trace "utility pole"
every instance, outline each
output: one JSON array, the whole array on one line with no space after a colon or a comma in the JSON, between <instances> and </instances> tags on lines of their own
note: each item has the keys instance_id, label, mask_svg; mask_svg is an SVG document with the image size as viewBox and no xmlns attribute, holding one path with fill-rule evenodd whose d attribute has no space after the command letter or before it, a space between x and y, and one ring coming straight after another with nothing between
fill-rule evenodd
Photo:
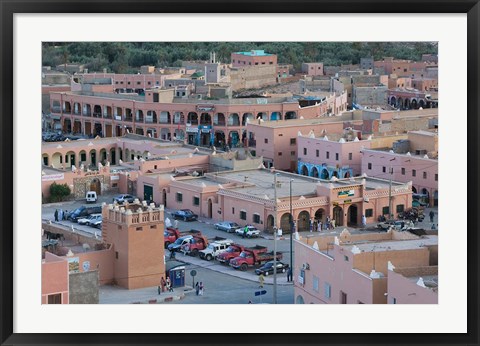
<instances>
[{"instance_id":1,"label":"utility pole","mask_svg":"<svg viewBox=\"0 0 480 346\"><path fill-rule=\"evenodd\" d=\"M292 183L294 180L295 179L290 179L290 195L289 193L290 200L290 233L291 231L290 238L290 267L292 274L292 280L293 278L293 235L294 237L293 230L293 216L292 197Z\"/></svg>"},{"instance_id":2,"label":"utility pole","mask_svg":"<svg viewBox=\"0 0 480 346\"><path fill-rule=\"evenodd\" d=\"M394 158L392 159L390 159L389 176L389 215L388 219L391 220L392 218L391 216L393 215L392 210L392 182L393 168L391 162L392 161L396 159Z\"/></svg>"},{"instance_id":3,"label":"utility pole","mask_svg":"<svg viewBox=\"0 0 480 346\"><path fill-rule=\"evenodd\" d=\"M277 304L277 262L276 258L277 254L277 203L277 177L278 173L274 173L274 228L273 226L274 234L274 250L273 269L274 267L273 273L274 277L273 278L274 283L273 284L273 304Z\"/></svg>"}]
</instances>

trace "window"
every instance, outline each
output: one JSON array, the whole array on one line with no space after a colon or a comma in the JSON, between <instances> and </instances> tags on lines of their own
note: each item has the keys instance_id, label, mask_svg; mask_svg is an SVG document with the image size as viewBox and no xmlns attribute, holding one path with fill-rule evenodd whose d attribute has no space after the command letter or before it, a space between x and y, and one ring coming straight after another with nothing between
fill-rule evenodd
<instances>
[{"instance_id":1,"label":"window","mask_svg":"<svg viewBox=\"0 0 480 346\"><path fill-rule=\"evenodd\" d=\"M372 164L370 163L368 163L368 169L371 170L372 168Z\"/></svg>"},{"instance_id":2,"label":"window","mask_svg":"<svg viewBox=\"0 0 480 346\"><path fill-rule=\"evenodd\" d=\"M68 155L65 155L65 163L68 163Z\"/></svg>"},{"instance_id":3,"label":"window","mask_svg":"<svg viewBox=\"0 0 480 346\"><path fill-rule=\"evenodd\" d=\"M148 81L147 84L150 85L151 85L151 81Z\"/></svg>"},{"instance_id":4,"label":"window","mask_svg":"<svg viewBox=\"0 0 480 346\"><path fill-rule=\"evenodd\" d=\"M329 153L327 150L326 154L326 158L329 159Z\"/></svg>"},{"instance_id":5,"label":"window","mask_svg":"<svg viewBox=\"0 0 480 346\"><path fill-rule=\"evenodd\" d=\"M435 181L438 181L438 174L435 174Z\"/></svg>"},{"instance_id":6,"label":"window","mask_svg":"<svg viewBox=\"0 0 480 346\"><path fill-rule=\"evenodd\" d=\"M405 168L402 167L401 170L401 174L404 175L405 175Z\"/></svg>"},{"instance_id":7,"label":"window","mask_svg":"<svg viewBox=\"0 0 480 346\"><path fill-rule=\"evenodd\" d=\"M63 156L61 156L59 157L60 163L63 163Z\"/></svg>"},{"instance_id":8,"label":"window","mask_svg":"<svg viewBox=\"0 0 480 346\"><path fill-rule=\"evenodd\" d=\"M268 144L268 140L266 137L264 140L265 145L266 144Z\"/></svg>"},{"instance_id":9,"label":"window","mask_svg":"<svg viewBox=\"0 0 480 346\"><path fill-rule=\"evenodd\" d=\"M303 154L306 155L307 155L307 148L303 148Z\"/></svg>"},{"instance_id":10,"label":"window","mask_svg":"<svg viewBox=\"0 0 480 346\"><path fill-rule=\"evenodd\" d=\"M338 161L339 159L339 154L337 153L335 153L335 160Z\"/></svg>"},{"instance_id":11,"label":"window","mask_svg":"<svg viewBox=\"0 0 480 346\"><path fill-rule=\"evenodd\" d=\"M87 161L86 160L86 153L81 153L80 155L82 163L83 162Z\"/></svg>"},{"instance_id":12,"label":"window","mask_svg":"<svg viewBox=\"0 0 480 346\"><path fill-rule=\"evenodd\" d=\"M348 155L348 159L351 160L353 159L353 153L349 153Z\"/></svg>"},{"instance_id":13,"label":"window","mask_svg":"<svg viewBox=\"0 0 480 346\"><path fill-rule=\"evenodd\" d=\"M176 196L176 201L181 203L183 201L183 197L182 193L178 193L177 191Z\"/></svg>"},{"instance_id":14,"label":"window","mask_svg":"<svg viewBox=\"0 0 480 346\"><path fill-rule=\"evenodd\" d=\"M387 206L385 207L383 207L382 210L382 214L384 215L388 215L389 213L389 207Z\"/></svg>"},{"instance_id":15,"label":"window","mask_svg":"<svg viewBox=\"0 0 480 346\"><path fill-rule=\"evenodd\" d=\"M331 298L331 287L329 283L325 282L324 285L324 298L329 299Z\"/></svg>"},{"instance_id":16,"label":"window","mask_svg":"<svg viewBox=\"0 0 480 346\"><path fill-rule=\"evenodd\" d=\"M341 291L340 292L340 304L347 304L347 294L345 292Z\"/></svg>"},{"instance_id":17,"label":"window","mask_svg":"<svg viewBox=\"0 0 480 346\"><path fill-rule=\"evenodd\" d=\"M57 294L48 295L48 304L61 304L61 293Z\"/></svg>"},{"instance_id":18,"label":"window","mask_svg":"<svg viewBox=\"0 0 480 346\"><path fill-rule=\"evenodd\" d=\"M136 231L143 231L143 227L136 227Z\"/></svg>"},{"instance_id":19,"label":"window","mask_svg":"<svg viewBox=\"0 0 480 346\"><path fill-rule=\"evenodd\" d=\"M403 212L404 210L404 205L402 204L400 204L396 206L396 212L399 213Z\"/></svg>"},{"instance_id":20,"label":"window","mask_svg":"<svg viewBox=\"0 0 480 346\"><path fill-rule=\"evenodd\" d=\"M282 152L278 152L278 156L282 156Z\"/></svg>"},{"instance_id":21,"label":"window","mask_svg":"<svg viewBox=\"0 0 480 346\"><path fill-rule=\"evenodd\" d=\"M235 209L236 208L232 207L232 214L235 214Z\"/></svg>"},{"instance_id":22,"label":"window","mask_svg":"<svg viewBox=\"0 0 480 346\"><path fill-rule=\"evenodd\" d=\"M316 149L316 157L319 157L319 151L320 150Z\"/></svg>"},{"instance_id":23,"label":"window","mask_svg":"<svg viewBox=\"0 0 480 346\"><path fill-rule=\"evenodd\" d=\"M382 168L382 172L385 173L386 172L386 168L384 165Z\"/></svg>"},{"instance_id":24,"label":"window","mask_svg":"<svg viewBox=\"0 0 480 346\"><path fill-rule=\"evenodd\" d=\"M312 282L313 286L313 290L316 292L319 292L319 278L314 275L313 278Z\"/></svg>"},{"instance_id":25,"label":"window","mask_svg":"<svg viewBox=\"0 0 480 346\"><path fill-rule=\"evenodd\" d=\"M150 225L150 229L156 229L157 227L157 225Z\"/></svg>"},{"instance_id":26,"label":"window","mask_svg":"<svg viewBox=\"0 0 480 346\"><path fill-rule=\"evenodd\" d=\"M139 81L137 81L137 85L140 85L142 83Z\"/></svg>"},{"instance_id":27,"label":"window","mask_svg":"<svg viewBox=\"0 0 480 346\"><path fill-rule=\"evenodd\" d=\"M130 85L132 83L130 81L126 84Z\"/></svg>"},{"instance_id":28,"label":"window","mask_svg":"<svg viewBox=\"0 0 480 346\"><path fill-rule=\"evenodd\" d=\"M427 172L423 172L423 179L427 179Z\"/></svg>"},{"instance_id":29,"label":"window","mask_svg":"<svg viewBox=\"0 0 480 346\"><path fill-rule=\"evenodd\" d=\"M277 135L280 137L281 137L284 135L282 134Z\"/></svg>"},{"instance_id":30,"label":"window","mask_svg":"<svg viewBox=\"0 0 480 346\"><path fill-rule=\"evenodd\" d=\"M351 93L348 93L348 97L351 97Z\"/></svg>"},{"instance_id":31,"label":"window","mask_svg":"<svg viewBox=\"0 0 480 346\"><path fill-rule=\"evenodd\" d=\"M348 261L347 262L349 261L349 257L346 255L344 255L344 261Z\"/></svg>"},{"instance_id":32,"label":"window","mask_svg":"<svg viewBox=\"0 0 480 346\"><path fill-rule=\"evenodd\" d=\"M253 222L259 224L260 222L260 215L258 214L253 214Z\"/></svg>"},{"instance_id":33,"label":"window","mask_svg":"<svg viewBox=\"0 0 480 346\"><path fill-rule=\"evenodd\" d=\"M246 211L240 211L240 219L245 220L247 219L247 216Z\"/></svg>"},{"instance_id":34,"label":"window","mask_svg":"<svg viewBox=\"0 0 480 346\"><path fill-rule=\"evenodd\" d=\"M119 254L117 250L115 253L115 258L118 259L119 258Z\"/></svg>"},{"instance_id":35,"label":"window","mask_svg":"<svg viewBox=\"0 0 480 346\"><path fill-rule=\"evenodd\" d=\"M295 145L296 143L296 138L291 138L290 141L290 145Z\"/></svg>"},{"instance_id":36,"label":"window","mask_svg":"<svg viewBox=\"0 0 480 346\"><path fill-rule=\"evenodd\" d=\"M270 65L274 64L272 63L274 62L269 62Z\"/></svg>"},{"instance_id":37,"label":"window","mask_svg":"<svg viewBox=\"0 0 480 346\"><path fill-rule=\"evenodd\" d=\"M193 205L198 206L199 206L200 202L200 201L199 197L193 197Z\"/></svg>"},{"instance_id":38,"label":"window","mask_svg":"<svg viewBox=\"0 0 480 346\"><path fill-rule=\"evenodd\" d=\"M373 215L373 209L366 209L365 212L365 216L368 217L372 217Z\"/></svg>"},{"instance_id":39,"label":"window","mask_svg":"<svg viewBox=\"0 0 480 346\"><path fill-rule=\"evenodd\" d=\"M258 65L258 62L256 62L255 65Z\"/></svg>"},{"instance_id":40,"label":"window","mask_svg":"<svg viewBox=\"0 0 480 346\"><path fill-rule=\"evenodd\" d=\"M392 297L392 304L396 304L397 301L396 298Z\"/></svg>"},{"instance_id":41,"label":"window","mask_svg":"<svg viewBox=\"0 0 480 346\"><path fill-rule=\"evenodd\" d=\"M48 157L43 157L43 161L45 166L48 166Z\"/></svg>"},{"instance_id":42,"label":"window","mask_svg":"<svg viewBox=\"0 0 480 346\"><path fill-rule=\"evenodd\" d=\"M416 170L412 170L412 176L415 177L416 175Z\"/></svg>"},{"instance_id":43,"label":"window","mask_svg":"<svg viewBox=\"0 0 480 346\"><path fill-rule=\"evenodd\" d=\"M296 154L296 152L295 151L291 151L291 156L295 156Z\"/></svg>"}]
</instances>

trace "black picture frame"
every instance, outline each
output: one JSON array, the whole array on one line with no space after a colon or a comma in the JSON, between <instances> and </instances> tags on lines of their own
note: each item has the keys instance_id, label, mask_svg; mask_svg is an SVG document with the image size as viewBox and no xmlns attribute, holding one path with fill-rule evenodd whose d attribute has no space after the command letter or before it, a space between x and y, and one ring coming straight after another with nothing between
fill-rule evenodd
<instances>
[{"instance_id":1,"label":"black picture frame","mask_svg":"<svg viewBox=\"0 0 480 346\"><path fill-rule=\"evenodd\" d=\"M88 0L80 1L52 0L26 1L22 0L0 0L1 22L1 49L0 92L1 154L0 167L1 195L0 218L2 225L0 233L1 255L1 307L0 342L4 345L32 344L57 345L91 344L96 345L206 344L227 344L226 339L194 334L165 334L29 334L13 333L13 227L13 201L16 197L13 192L13 87L13 16L17 13L203 13L225 13L238 12L234 9L254 9L254 13L301 13L305 10L316 13L392 13L393 9L407 8L410 13L467 13L468 71L467 83L468 91L468 158L468 185L469 191L467 205L469 233L468 238L468 333L462 334L315 334L254 334L231 336L227 340L239 340L238 344L354 344L358 345L379 344L478 345L478 267L478 235L475 215L478 211L478 168L479 128L478 124L479 108L479 48L480 34L479 25L480 7L479 0L431 0L410 1L366 0L290 1L266 0L256 1L242 0L226 1L221 0L197 1L190 0L166 1L145 0L137 1L124 0L114 2L105 0L95 1ZM422 323L414 320L405 323Z\"/></svg>"}]
</instances>

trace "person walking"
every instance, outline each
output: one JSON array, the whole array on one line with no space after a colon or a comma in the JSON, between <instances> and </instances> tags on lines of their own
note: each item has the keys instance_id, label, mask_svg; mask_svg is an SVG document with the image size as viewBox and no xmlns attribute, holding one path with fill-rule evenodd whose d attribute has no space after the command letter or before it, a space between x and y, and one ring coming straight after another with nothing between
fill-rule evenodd
<instances>
[{"instance_id":1,"label":"person walking","mask_svg":"<svg viewBox=\"0 0 480 346\"><path fill-rule=\"evenodd\" d=\"M246 225L244 229L242 234L242 238L245 238L247 236L248 230L248 225Z\"/></svg>"},{"instance_id":2,"label":"person walking","mask_svg":"<svg viewBox=\"0 0 480 346\"><path fill-rule=\"evenodd\" d=\"M59 221L63 220L63 210L61 209L59 210L58 219Z\"/></svg>"},{"instance_id":3,"label":"person walking","mask_svg":"<svg viewBox=\"0 0 480 346\"><path fill-rule=\"evenodd\" d=\"M58 221L58 210L56 209L54 213L54 219L57 223Z\"/></svg>"},{"instance_id":4,"label":"person walking","mask_svg":"<svg viewBox=\"0 0 480 346\"><path fill-rule=\"evenodd\" d=\"M169 292L173 292L173 289L170 278L168 276L166 280L166 285L167 289Z\"/></svg>"},{"instance_id":5,"label":"person walking","mask_svg":"<svg viewBox=\"0 0 480 346\"><path fill-rule=\"evenodd\" d=\"M292 274L292 269L290 266L287 272L287 282L289 282L293 281Z\"/></svg>"},{"instance_id":6,"label":"person walking","mask_svg":"<svg viewBox=\"0 0 480 346\"><path fill-rule=\"evenodd\" d=\"M337 220L333 219L331 221L332 230L335 229L336 225L336 221Z\"/></svg>"},{"instance_id":7,"label":"person walking","mask_svg":"<svg viewBox=\"0 0 480 346\"><path fill-rule=\"evenodd\" d=\"M430 218L430 222L433 223L434 221L434 219L435 213L432 209L429 214Z\"/></svg>"},{"instance_id":8,"label":"person walking","mask_svg":"<svg viewBox=\"0 0 480 346\"><path fill-rule=\"evenodd\" d=\"M67 220L68 210L64 210L66 211L63 213L63 220Z\"/></svg>"},{"instance_id":9,"label":"person walking","mask_svg":"<svg viewBox=\"0 0 480 346\"><path fill-rule=\"evenodd\" d=\"M318 220L317 229L318 232L321 232L322 230L322 221L320 220Z\"/></svg>"},{"instance_id":10,"label":"person walking","mask_svg":"<svg viewBox=\"0 0 480 346\"><path fill-rule=\"evenodd\" d=\"M159 285L157 289L158 289L158 295L160 295L162 291L161 285Z\"/></svg>"},{"instance_id":11,"label":"person walking","mask_svg":"<svg viewBox=\"0 0 480 346\"><path fill-rule=\"evenodd\" d=\"M199 284L199 282L197 282L195 286L196 295L198 296L199 294L200 289Z\"/></svg>"},{"instance_id":12,"label":"person walking","mask_svg":"<svg viewBox=\"0 0 480 346\"><path fill-rule=\"evenodd\" d=\"M328 230L330 229L330 218L328 215L326 219L325 229Z\"/></svg>"},{"instance_id":13,"label":"person walking","mask_svg":"<svg viewBox=\"0 0 480 346\"><path fill-rule=\"evenodd\" d=\"M162 292L165 292L166 288L166 282L163 276L162 275L161 282L161 286Z\"/></svg>"},{"instance_id":14,"label":"person walking","mask_svg":"<svg viewBox=\"0 0 480 346\"><path fill-rule=\"evenodd\" d=\"M364 215L362 215L362 226L365 227L366 227L366 222L367 224L366 220L366 216Z\"/></svg>"},{"instance_id":15,"label":"person walking","mask_svg":"<svg viewBox=\"0 0 480 346\"><path fill-rule=\"evenodd\" d=\"M204 288L203 282L200 282L199 287L199 295L202 296L203 296Z\"/></svg>"},{"instance_id":16,"label":"person walking","mask_svg":"<svg viewBox=\"0 0 480 346\"><path fill-rule=\"evenodd\" d=\"M264 279L265 281L263 274L260 274L259 279L259 284L260 282L259 288L263 288L264 286Z\"/></svg>"}]
</instances>

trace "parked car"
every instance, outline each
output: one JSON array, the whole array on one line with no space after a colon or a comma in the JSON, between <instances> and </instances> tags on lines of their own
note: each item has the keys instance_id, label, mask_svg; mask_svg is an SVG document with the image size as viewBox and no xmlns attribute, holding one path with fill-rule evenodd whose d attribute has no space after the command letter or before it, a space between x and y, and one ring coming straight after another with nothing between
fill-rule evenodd
<instances>
[{"instance_id":1,"label":"parked car","mask_svg":"<svg viewBox=\"0 0 480 346\"><path fill-rule=\"evenodd\" d=\"M92 227L101 228L102 220L102 215L100 214L95 214L95 216L88 220L87 225L91 226Z\"/></svg>"},{"instance_id":2,"label":"parked car","mask_svg":"<svg viewBox=\"0 0 480 346\"><path fill-rule=\"evenodd\" d=\"M240 225L234 222L226 221L222 222L220 222L215 224L214 227L218 230L226 231L227 233L231 233L235 232L235 230L241 227Z\"/></svg>"},{"instance_id":3,"label":"parked car","mask_svg":"<svg viewBox=\"0 0 480 346\"><path fill-rule=\"evenodd\" d=\"M102 222L102 214L93 214L89 216L84 218L82 218L77 220L78 224L83 225L87 225L91 226L98 221Z\"/></svg>"},{"instance_id":4,"label":"parked car","mask_svg":"<svg viewBox=\"0 0 480 346\"><path fill-rule=\"evenodd\" d=\"M178 210L172 213L172 217L175 219L180 219L184 221L195 221L198 219L198 215L197 215L192 211L188 209L181 209L183 210Z\"/></svg>"},{"instance_id":5,"label":"parked car","mask_svg":"<svg viewBox=\"0 0 480 346\"><path fill-rule=\"evenodd\" d=\"M193 237L192 235L186 235L179 238L173 243L168 245L168 250L172 252L176 252L181 250L182 246L188 244Z\"/></svg>"},{"instance_id":6,"label":"parked car","mask_svg":"<svg viewBox=\"0 0 480 346\"><path fill-rule=\"evenodd\" d=\"M199 257L208 261L210 261L215 258L220 254L226 251L228 248L233 242L233 241L229 239L224 239L226 240L221 240L212 242L204 249L199 252Z\"/></svg>"},{"instance_id":7,"label":"parked car","mask_svg":"<svg viewBox=\"0 0 480 346\"><path fill-rule=\"evenodd\" d=\"M274 261L270 261L266 263L261 267L255 270L255 273L258 275L262 274L266 276L270 275L268 274L273 274L274 270ZM277 269L276 272L278 273L280 272L284 274L289 267L289 265L279 261L277 261L276 265Z\"/></svg>"},{"instance_id":8,"label":"parked car","mask_svg":"<svg viewBox=\"0 0 480 346\"><path fill-rule=\"evenodd\" d=\"M80 218L81 219L85 218L93 214L101 214L102 210L102 206L91 206L87 207L85 206L81 206L68 214L67 219L73 222L77 222Z\"/></svg>"},{"instance_id":9,"label":"parked car","mask_svg":"<svg viewBox=\"0 0 480 346\"><path fill-rule=\"evenodd\" d=\"M93 203L97 202L97 198L98 199L96 191L88 191L86 194L86 202L89 203Z\"/></svg>"},{"instance_id":10,"label":"parked car","mask_svg":"<svg viewBox=\"0 0 480 346\"><path fill-rule=\"evenodd\" d=\"M128 194L121 194L114 197L113 198L113 202L115 202L119 204L123 204L126 200L129 203L133 203L136 198L136 197L133 196Z\"/></svg>"},{"instance_id":11,"label":"parked car","mask_svg":"<svg viewBox=\"0 0 480 346\"><path fill-rule=\"evenodd\" d=\"M255 227L251 225L249 225L247 226L248 230L245 235L248 238L257 237L259 236L261 232ZM245 232L245 227L241 227L237 229L236 228L235 232L237 235L242 236Z\"/></svg>"},{"instance_id":12,"label":"parked car","mask_svg":"<svg viewBox=\"0 0 480 346\"><path fill-rule=\"evenodd\" d=\"M391 227L392 227L397 230L399 230L403 229L406 225L407 224L406 221L402 220L386 220L386 221L378 223L377 226L377 228L379 228L383 230L387 230Z\"/></svg>"}]
</instances>

